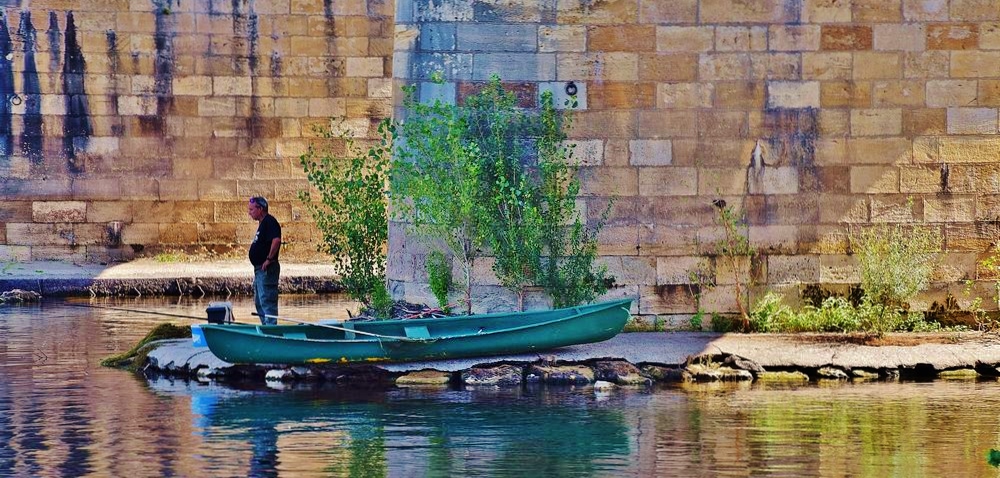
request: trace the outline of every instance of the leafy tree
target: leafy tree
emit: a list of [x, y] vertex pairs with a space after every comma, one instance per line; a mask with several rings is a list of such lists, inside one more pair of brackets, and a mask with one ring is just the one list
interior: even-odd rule
[[383, 120], [378, 127], [378, 139], [366, 150], [360, 148], [346, 132], [335, 134], [331, 131], [322, 132], [327, 139], [339, 138], [346, 147], [340, 154], [328, 147], [320, 151], [312, 147], [300, 157], [300, 163], [306, 172], [308, 180], [318, 194], [315, 199], [310, 191], [302, 191], [299, 195], [314, 219], [323, 236], [322, 250], [334, 256], [334, 265], [341, 276], [347, 295], [369, 307], [376, 298], [380, 310], [385, 310], [385, 291], [386, 246], [388, 235], [387, 198], [386, 191], [395, 128], [390, 120]]

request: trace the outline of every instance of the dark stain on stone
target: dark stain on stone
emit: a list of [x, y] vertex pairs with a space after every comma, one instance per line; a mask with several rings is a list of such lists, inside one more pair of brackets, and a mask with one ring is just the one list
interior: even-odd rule
[[13, 58], [13, 46], [7, 24], [7, 16], [0, 10], [0, 156], [7, 158], [13, 154], [12, 103], [15, 94], [14, 87]]
[[[162, 118], [173, 110], [173, 97], [172, 86], [175, 56], [174, 49], [174, 39], [176, 35], [176, 16], [171, 14], [178, 0], [152, 0], [154, 7], [155, 23], [154, 46], [155, 50], [154, 69], [154, 88], [157, 99], [157, 116]], [[162, 120], [159, 124], [163, 124]]]
[[25, 110], [23, 116], [23, 128], [20, 138], [20, 153], [33, 162], [41, 161], [43, 154], [43, 118], [41, 114], [41, 92], [40, 81], [35, 58], [35, 54], [37, 47], [37, 35], [36, 30], [32, 23], [30, 11], [26, 10], [21, 12], [20, 24], [18, 33], [23, 42], [24, 66], [22, 74]]
[[821, 183], [815, 163], [816, 143], [819, 137], [818, 116], [818, 109], [814, 108], [788, 109], [779, 108], [765, 110], [763, 130], [767, 145], [768, 157], [767, 166], [777, 166], [781, 165], [797, 167], [799, 175], [799, 192], [820, 192]]
[[249, 16], [244, 9], [245, 0], [231, 0], [233, 37], [232, 38], [232, 50], [233, 68], [236, 75], [241, 76], [246, 74], [246, 68], [243, 61], [250, 59], [241, 55], [245, 42], [249, 35]]
[[[247, 39], [246, 56], [251, 84], [250, 107], [250, 115], [246, 120], [246, 130], [252, 142], [261, 136], [265, 129], [261, 119], [262, 115], [260, 101], [258, 84], [260, 65], [259, 42], [259, 18], [255, 8], [255, 2], [251, 0], [232, 0], [234, 36]], [[237, 60], [237, 75], [247, 74], [242, 69], [242, 62]], [[234, 50], [239, 47], [234, 44]]]
[[118, 45], [117, 35], [115, 31], [110, 29], [106, 31], [107, 49], [107, 55], [109, 63], [110, 77], [110, 88], [109, 95], [110, 112], [113, 117], [115, 122], [112, 126], [112, 133], [116, 136], [121, 137], [124, 132], [124, 127], [119, 112], [118, 103], [120, 87], [118, 82], [118, 78], [120, 71], [121, 60]]
[[942, 163], [940, 170], [940, 181], [941, 191], [945, 193], [950, 193], [950, 187], [949, 183], [950, 171], [949, 165], [946, 163]]
[[324, 7], [325, 29], [325, 35], [328, 52], [328, 57], [326, 69], [329, 74], [327, 81], [327, 92], [329, 96], [334, 97], [339, 96], [340, 84], [337, 78], [343, 76], [340, 61], [334, 57], [336, 51], [335, 36], [335, 14], [333, 6], [335, 0], [323, 0]]
[[784, 11], [784, 17], [789, 19], [788, 23], [793, 24], [797, 24], [801, 23], [801, 14], [803, 1], [799, 0], [784, 0], [782, 7]]
[[77, 38], [77, 33], [72, 11], [68, 12], [66, 19], [65, 42], [65, 55], [63, 65], [63, 89], [66, 105], [66, 113], [63, 131], [64, 153], [67, 158], [70, 171], [74, 173], [83, 172], [84, 168], [77, 155], [77, 151], [86, 148], [89, 138], [93, 133], [89, 115], [88, 99], [85, 86], [86, 64], [82, 50]]
[[50, 87], [50, 91], [57, 91], [57, 76], [56, 72], [60, 71], [61, 67], [60, 62], [61, 57], [62, 35], [59, 25], [58, 18], [56, 12], [49, 12], [49, 24], [47, 32], [47, 36], [49, 43], [50, 54], [49, 69], [50, 73], [49, 77]]

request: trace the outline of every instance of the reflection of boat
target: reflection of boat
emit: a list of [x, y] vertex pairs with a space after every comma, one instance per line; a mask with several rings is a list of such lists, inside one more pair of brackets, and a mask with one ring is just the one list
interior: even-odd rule
[[597, 342], [609, 339], [620, 332], [630, 315], [629, 310], [631, 299], [561, 309], [518, 313], [489, 314], [428, 319], [262, 326], [242, 324], [212, 324], [200, 326], [200, 331], [212, 352], [220, 358], [232, 363], [270, 363], [293, 364], [334, 362], [407, 361], [522, 353], [578, 344]]

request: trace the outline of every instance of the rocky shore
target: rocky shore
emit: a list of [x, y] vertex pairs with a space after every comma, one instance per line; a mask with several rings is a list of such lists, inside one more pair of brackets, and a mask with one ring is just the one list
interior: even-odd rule
[[784, 381], [805, 382], [823, 380], [857, 381], [874, 380], [924, 380], [938, 378], [1000, 379], [1000, 338], [993, 334], [965, 333], [888, 335], [879, 345], [860, 344], [843, 335], [720, 334], [677, 332], [622, 334], [606, 342], [567, 347], [544, 353], [392, 364], [290, 366], [230, 364], [217, 358], [206, 348], [196, 348], [187, 340], [160, 341], [146, 356], [143, 372], [202, 380], [260, 380], [274, 382], [314, 381], [363, 386], [465, 385], [480, 386], [519, 386], [526, 383], [607, 386], [648, 386], [657, 382]]

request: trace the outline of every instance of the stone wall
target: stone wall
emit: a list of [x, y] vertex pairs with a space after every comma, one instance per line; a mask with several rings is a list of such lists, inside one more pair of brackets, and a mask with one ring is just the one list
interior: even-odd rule
[[[747, 211], [750, 242], [763, 253], [757, 272], [767, 287], [795, 295], [804, 283], [847, 284], [859, 281], [856, 261], [848, 252], [848, 231], [872, 223], [927, 224], [940, 230], [947, 255], [931, 290], [914, 305], [920, 309], [952, 292], [963, 302], [960, 280], [991, 280], [976, 265], [995, 245], [1000, 215], [1000, 139], [998, 127], [1000, 80], [1000, 3], [991, 1], [883, 0], [828, 1], [824, 0], [610, 0], [598, 2], [579, 0], [397, 0], [394, 73], [397, 80], [419, 82], [421, 97], [456, 101], [474, 84], [497, 74], [531, 98], [548, 89], [563, 95], [572, 81], [581, 101], [571, 133], [582, 166], [582, 209], [595, 222], [608, 198], [616, 198], [610, 221], [601, 234], [601, 255], [620, 285], [610, 295], [638, 296], [635, 312], [645, 316], [666, 315], [682, 320], [695, 309], [688, 273], [702, 266], [718, 284], [701, 298], [706, 311], [734, 312], [732, 271], [712, 256], [722, 233], [712, 205], [717, 198]], [[391, 275], [396, 292], [415, 299], [429, 299], [422, 257], [427, 249], [394, 224], [390, 239]], [[510, 308], [514, 297], [498, 289], [485, 261], [476, 275], [481, 309]], [[429, 81], [432, 74], [441, 73], [447, 81], [440, 86]], [[988, 286], [978, 292], [989, 298]]]
[[0, 109], [0, 260], [64, 260], [100, 262], [169, 250], [242, 251], [256, 229], [246, 212], [246, 199], [255, 194], [271, 199], [271, 211], [283, 224], [287, 255], [312, 253], [320, 237], [296, 193], [307, 186], [297, 158], [318, 135], [315, 129], [329, 127], [331, 117], [347, 118], [345, 125], [355, 136], [368, 136], [374, 123], [391, 113], [391, 59], [394, 4], [389, 0], [0, 0], [0, 95]]

